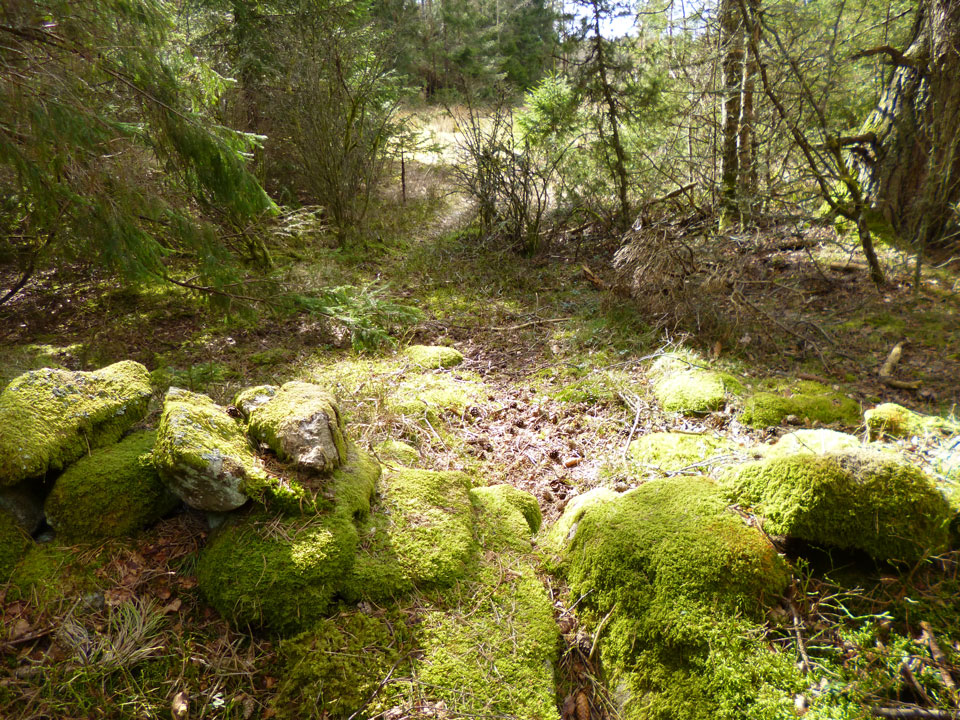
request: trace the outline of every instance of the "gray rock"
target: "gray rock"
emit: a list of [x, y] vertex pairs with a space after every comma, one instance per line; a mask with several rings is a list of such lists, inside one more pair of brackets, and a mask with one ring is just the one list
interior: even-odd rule
[[6, 509], [22, 529], [31, 535], [38, 530], [44, 520], [43, 501], [42, 495], [32, 482], [28, 481], [13, 487], [0, 488], [0, 508]]

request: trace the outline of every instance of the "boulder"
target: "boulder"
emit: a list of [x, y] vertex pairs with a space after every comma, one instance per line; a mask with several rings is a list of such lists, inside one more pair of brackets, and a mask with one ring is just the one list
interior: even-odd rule
[[930, 554], [936, 554], [946, 549], [951, 512], [947, 501], [923, 472], [892, 452], [865, 448], [819, 455], [805, 452], [766, 459], [734, 468], [724, 481], [730, 498], [749, 507], [762, 518], [767, 533], [804, 540], [819, 545], [861, 550], [878, 560], [915, 562]]
[[59, 471], [94, 449], [115, 443], [127, 430], [144, 417], [151, 394], [149, 374], [143, 365], [130, 361], [123, 361], [92, 372], [77, 372], [49, 369], [31, 371], [13, 380], [0, 394], [0, 485], [15, 485], [24, 480]]
[[759, 452], [764, 458], [781, 457], [803, 453], [819, 455], [860, 449], [864, 446], [859, 439], [852, 435], [824, 428], [802, 429], [783, 435], [773, 445], [762, 447]]
[[250, 435], [271, 448], [281, 460], [293, 462], [299, 467], [318, 472], [327, 472], [339, 466], [345, 458], [344, 424], [334, 397], [318, 385], [295, 381], [286, 383], [264, 402], [255, 403], [256, 396], [239, 399], [238, 406], [243, 403], [248, 409]]
[[261, 627], [278, 634], [285, 635], [303, 631], [324, 617], [332, 605], [352, 565], [358, 542], [357, 530], [341, 512], [320, 516], [287, 518], [256, 514], [242, 518], [218, 530], [201, 553], [197, 569], [198, 586], [210, 604], [237, 627]]
[[648, 372], [653, 381], [653, 393], [664, 412], [673, 412], [691, 415], [702, 414], [721, 409], [725, 405], [728, 394], [738, 394], [742, 392], [742, 385], [736, 378], [729, 374], [707, 369], [704, 362], [692, 355], [669, 354], [660, 358], [651, 366]]
[[175, 508], [180, 501], [161, 480], [151, 461], [151, 454], [157, 435], [152, 430], [132, 434], [115, 445], [99, 450], [71, 465], [56, 481], [45, 503], [47, 520], [61, 538], [71, 540], [93, 540], [130, 534], [151, 524]]
[[960, 422], [953, 421], [940, 417], [921, 414], [894, 403], [884, 403], [866, 411], [863, 416], [871, 440], [879, 439], [885, 436], [899, 438], [917, 435], [922, 436], [933, 434], [960, 434]]
[[586, 633], [592, 633], [620, 717], [712, 719], [718, 717], [765, 717], [749, 711], [764, 698], [774, 694], [791, 708], [790, 688], [774, 687], [785, 675], [796, 677], [793, 655], [772, 653], [762, 636], [765, 611], [776, 603], [789, 584], [789, 568], [762, 534], [728, 509], [726, 500], [717, 485], [703, 476], [653, 480], [623, 495], [601, 493], [568, 508], [551, 533], [551, 546], [560, 550], [559, 571], [566, 579]]
[[506, 548], [529, 552], [531, 548], [531, 537], [540, 529], [542, 517], [538, 502], [532, 494], [510, 485], [505, 484], [475, 488], [470, 491], [471, 500], [478, 510], [477, 533], [483, 549], [499, 551]]
[[234, 399], [234, 403], [245, 419], [249, 419], [250, 414], [252, 410], [265, 404], [271, 400], [276, 394], [279, 388], [273, 385], [261, 385], [244, 389], [237, 394]]
[[757, 428], [764, 428], [778, 425], [791, 416], [804, 423], [837, 424], [856, 428], [860, 420], [860, 407], [858, 402], [827, 386], [814, 381], [793, 382], [767, 382], [767, 388], [746, 399], [740, 419], [744, 424]]
[[673, 472], [735, 451], [737, 447], [735, 443], [721, 436], [706, 433], [696, 434], [669, 432], [655, 432], [640, 437], [630, 443], [628, 455], [635, 463], [654, 466], [664, 473]]
[[404, 350], [404, 356], [412, 362], [426, 368], [437, 369], [453, 367], [463, 362], [464, 356], [454, 348], [442, 346], [411, 345]]
[[190, 507], [207, 511], [228, 511], [242, 506], [248, 499], [249, 486], [260, 488], [271, 483], [255, 456], [240, 425], [208, 397], [177, 388], [170, 388], [166, 395], [153, 455], [153, 462], [162, 479], [172, 491]]
[[420, 461], [420, 455], [418, 450], [411, 445], [402, 441], [390, 439], [377, 444], [374, 449], [377, 456], [385, 462], [400, 465], [411, 467], [415, 467]]

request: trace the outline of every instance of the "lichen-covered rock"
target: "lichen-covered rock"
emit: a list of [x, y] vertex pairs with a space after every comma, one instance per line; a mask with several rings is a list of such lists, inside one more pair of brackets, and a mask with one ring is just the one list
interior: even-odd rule
[[382, 442], [375, 446], [374, 450], [378, 457], [385, 462], [410, 467], [416, 466], [420, 460], [420, 455], [416, 448], [402, 441], [390, 439]]
[[745, 424], [758, 429], [778, 425], [789, 416], [793, 416], [806, 423], [838, 424], [855, 428], [859, 424], [860, 414], [860, 406], [856, 401], [825, 385], [812, 381], [801, 381], [797, 383], [773, 385], [769, 391], [758, 392], [746, 400], [740, 420]]
[[476, 582], [458, 588], [457, 594], [448, 598], [449, 609], [439, 609], [426, 613], [418, 631], [424, 654], [416, 672], [428, 697], [444, 703], [456, 717], [510, 717], [528, 720], [559, 720], [556, 703], [554, 670], [558, 657], [559, 632], [553, 614], [553, 606], [545, 588], [530, 565], [517, 558], [512, 562], [502, 558], [482, 565]]
[[404, 667], [402, 650], [409, 641], [409, 632], [401, 618], [382, 619], [359, 612], [345, 612], [334, 618], [321, 620], [312, 628], [280, 644], [283, 667], [274, 708], [281, 720], [300, 720], [304, 718], [327, 718], [343, 720], [366, 708], [365, 717], [373, 717], [381, 709], [381, 702], [368, 705], [371, 700], [377, 701], [382, 682], [392, 670], [397, 678], [409, 673], [409, 667]]
[[768, 651], [760, 622], [766, 609], [777, 602], [789, 582], [788, 568], [763, 535], [727, 509], [727, 502], [715, 484], [705, 477], [654, 480], [622, 495], [605, 499], [599, 496], [565, 511], [580, 519], [565, 518], [560, 570], [566, 577], [586, 630], [599, 635], [599, 654], [622, 718], [719, 718], [762, 717], [749, 712], [765, 695], [773, 695], [789, 709], [792, 701], [787, 689], [773, 688], [783, 669], [793, 668], [793, 657]]
[[15, 517], [0, 506], [0, 586], [7, 581], [13, 569], [28, 551], [33, 544], [32, 540]]
[[248, 420], [252, 410], [265, 404], [271, 400], [276, 394], [279, 388], [273, 385], [261, 385], [244, 389], [238, 393], [234, 398], [234, 404], [244, 417]]
[[262, 627], [279, 634], [288, 634], [305, 630], [327, 613], [351, 568], [358, 541], [357, 531], [349, 519], [337, 512], [328, 515], [291, 518], [277, 518], [261, 515], [250, 516], [224, 527], [216, 533], [201, 553], [197, 571], [199, 587], [211, 605], [238, 627]]
[[653, 392], [662, 409], [667, 412], [675, 412], [685, 414], [702, 414], [717, 410], [724, 406], [728, 394], [740, 394], [743, 389], [741, 383], [732, 375], [708, 369], [703, 361], [693, 354], [673, 353], [661, 357], [649, 368], [648, 373], [653, 381]]
[[246, 502], [249, 494], [262, 494], [263, 488], [272, 486], [272, 482], [258, 462], [240, 425], [208, 397], [177, 388], [170, 388], [166, 395], [153, 455], [154, 464], [166, 485], [190, 507], [208, 511], [226, 511], [238, 508]]
[[806, 540], [814, 544], [862, 550], [878, 560], [898, 560], [912, 562], [943, 550], [948, 543], [949, 504], [925, 474], [893, 453], [871, 449], [862, 449], [818, 456], [805, 453], [767, 459], [741, 466], [724, 479], [730, 497], [749, 506], [764, 519], [764, 528], [768, 533]]
[[296, 463], [299, 467], [318, 472], [327, 472], [339, 466], [344, 459], [346, 452], [343, 421], [335, 399], [320, 386], [304, 382], [294, 381], [283, 384], [270, 399], [255, 406], [253, 399], [243, 400], [249, 408], [249, 433], [272, 449], [280, 459]]
[[452, 367], [461, 364], [464, 359], [463, 355], [454, 348], [443, 346], [435, 346], [413, 345], [405, 349], [404, 354], [410, 361], [418, 365], [428, 368], [436, 369]]
[[541, 512], [536, 499], [533, 495], [509, 484], [473, 488], [470, 492], [471, 499], [479, 510], [477, 525], [478, 534], [482, 547], [487, 550], [497, 550], [506, 547], [522, 551], [530, 551], [530, 537], [539, 530], [542, 520]]
[[662, 473], [674, 472], [732, 452], [737, 448], [736, 444], [726, 438], [709, 434], [696, 434], [669, 432], [657, 432], [642, 436], [631, 442], [628, 452], [631, 459], [637, 463], [658, 468]]
[[144, 417], [151, 394], [149, 374], [143, 365], [130, 361], [122, 361], [93, 372], [77, 372], [49, 369], [31, 371], [13, 380], [0, 394], [0, 485], [15, 485], [21, 481], [61, 470], [93, 449], [114, 443], [133, 425]]
[[866, 411], [864, 417], [870, 439], [875, 440], [885, 436], [892, 437], [907, 437], [917, 435], [922, 436], [935, 433], [960, 434], [960, 422], [954, 422], [941, 417], [920, 414], [894, 403], [884, 403]]
[[26, 481], [15, 486], [9, 487], [0, 487], [0, 509], [8, 512], [27, 533], [31, 535], [40, 528], [45, 518], [43, 506], [43, 487], [39, 487], [32, 481]]
[[99, 450], [70, 466], [56, 481], [44, 504], [48, 522], [62, 538], [70, 540], [90, 540], [127, 535], [151, 524], [176, 507], [180, 501], [162, 482], [150, 458], [156, 437], [154, 431], [142, 431], [129, 436], [115, 445]]
[[824, 428], [802, 429], [784, 435], [772, 445], [761, 448], [759, 454], [766, 458], [781, 457], [803, 453], [821, 455], [860, 449], [863, 445], [859, 439], [852, 435]]

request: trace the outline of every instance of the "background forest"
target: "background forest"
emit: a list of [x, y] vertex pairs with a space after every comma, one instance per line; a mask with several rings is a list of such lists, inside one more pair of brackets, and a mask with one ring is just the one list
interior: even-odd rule
[[[549, 720], [688, 718], [960, 718], [960, 420], [960, 4], [949, 0], [265, 0], [2, 0], [0, 21], [0, 718], [515, 718]], [[240, 507], [210, 509], [171, 490], [170, 426], [191, 402], [240, 447], [248, 476]], [[57, 426], [64, 412], [27, 415], [117, 369], [140, 373], [137, 400], [108, 413], [131, 420], [107, 442]], [[256, 412], [298, 386], [294, 407], [322, 407], [335, 457], [306, 470]], [[41, 401], [21, 391], [35, 380], [57, 384]], [[68, 435], [76, 450], [33, 451]], [[143, 473], [157, 483], [154, 500], [142, 500]]]

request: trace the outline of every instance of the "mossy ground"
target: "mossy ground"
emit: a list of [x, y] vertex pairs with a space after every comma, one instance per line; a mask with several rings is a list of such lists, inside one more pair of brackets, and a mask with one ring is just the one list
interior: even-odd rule
[[697, 474], [704, 474], [711, 461], [737, 451], [737, 445], [724, 437], [705, 433], [701, 434], [677, 433], [665, 433], [651, 433], [634, 440], [629, 447], [629, 456], [631, 460], [641, 466], [643, 471], [650, 465], [656, 471], [663, 473], [677, 472], [686, 468]]
[[794, 416], [804, 423], [832, 424], [855, 429], [860, 423], [861, 410], [858, 402], [840, 392], [815, 381], [784, 382], [770, 381], [761, 384], [745, 401], [740, 421], [757, 429], [778, 425], [790, 416]]

